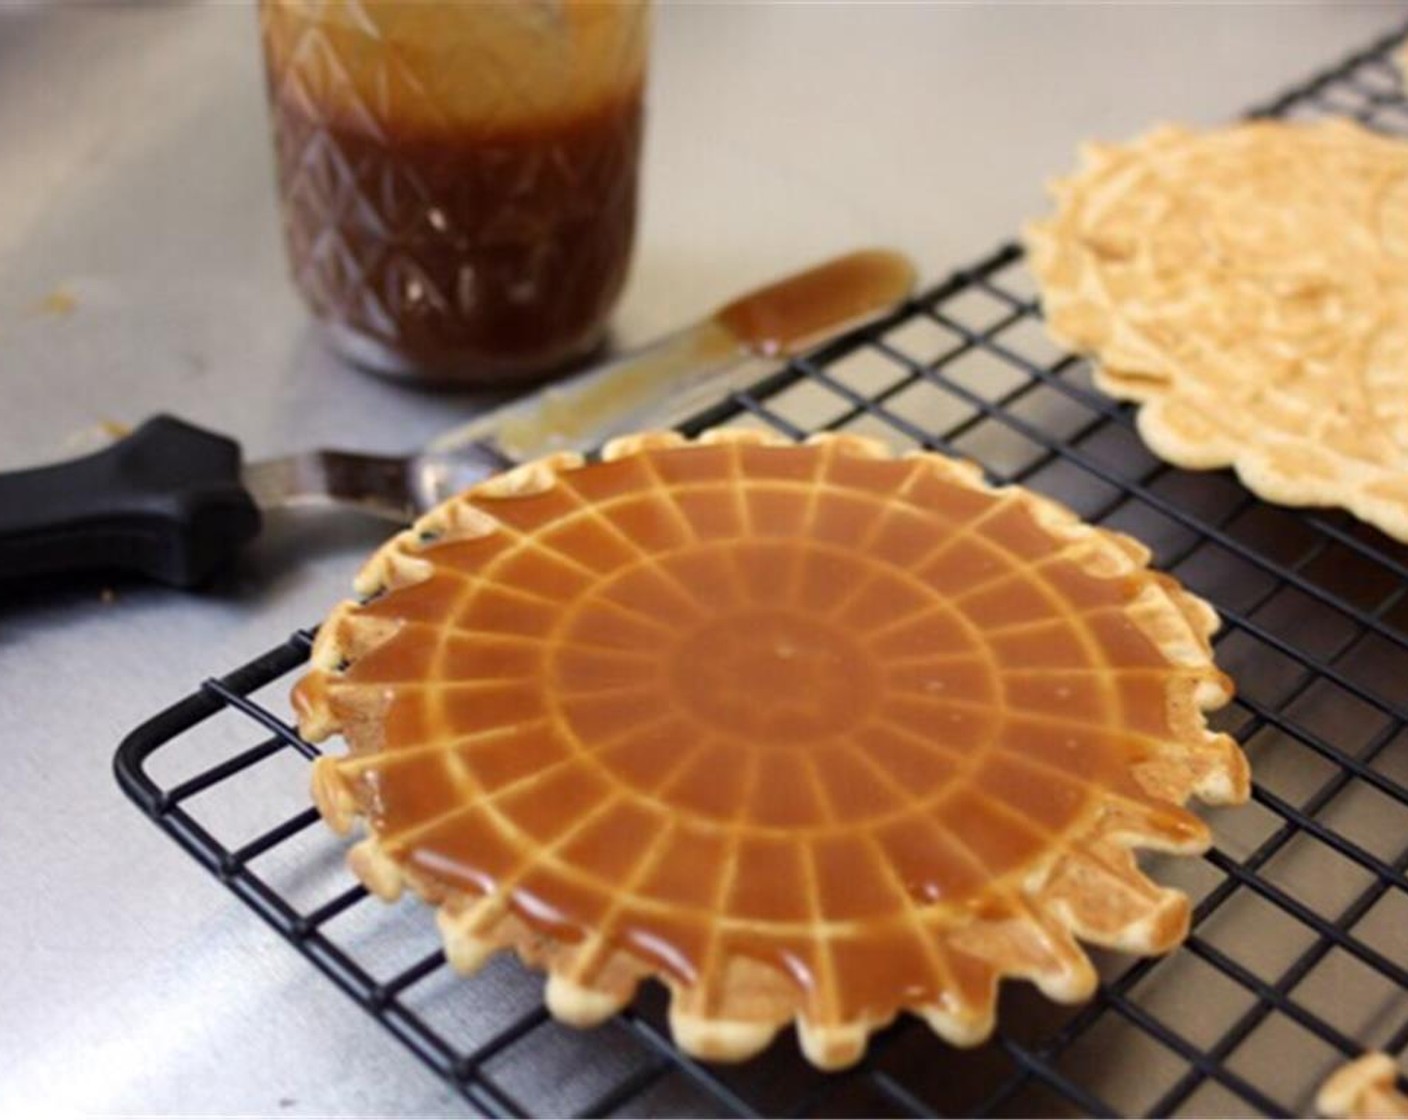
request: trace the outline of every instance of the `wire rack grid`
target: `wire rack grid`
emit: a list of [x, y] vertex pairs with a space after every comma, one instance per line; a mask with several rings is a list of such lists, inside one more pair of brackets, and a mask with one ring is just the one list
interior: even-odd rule
[[[858, 432], [977, 459], [996, 482], [1020, 482], [1069, 504], [1088, 520], [1137, 535], [1155, 550], [1156, 564], [1214, 603], [1224, 619], [1217, 657], [1238, 682], [1238, 699], [1215, 720], [1245, 746], [1257, 778], [1251, 805], [1209, 813], [1219, 843], [1203, 860], [1146, 860], [1154, 876], [1188, 891], [1196, 903], [1193, 932], [1180, 952], [1156, 961], [1099, 956], [1103, 982], [1097, 996], [1079, 1009], [1050, 1006], [1024, 985], [1006, 986], [995, 1039], [977, 1051], [953, 1051], [907, 1020], [878, 1035], [860, 1067], [836, 1076], [811, 1070], [789, 1038], [742, 1067], [707, 1067], [679, 1053], [668, 1040], [663, 993], [653, 986], [608, 1027], [580, 1033], [555, 1025], [541, 1007], [541, 979], [505, 960], [470, 981], [451, 975], [423, 907], [383, 907], [342, 869], [343, 845], [318, 826], [299, 771], [318, 752], [290, 727], [284, 677], [304, 664], [312, 636], [306, 631], [160, 713], [125, 739], [114, 762], [119, 783], [146, 814], [483, 1114], [992, 1115], [1295, 1115], [1310, 1112], [1316, 1085], [1341, 1062], [1374, 1047], [1403, 1058], [1408, 1035], [1408, 550], [1341, 513], [1288, 510], [1262, 504], [1225, 472], [1191, 475], [1154, 460], [1134, 434], [1131, 412], [1094, 391], [1087, 365], [1048, 342], [1018, 246], [1006, 245], [880, 322], [826, 346], [688, 421], [686, 432], [730, 422], [801, 435], [820, 429]], [[1254, 112], [1261, 116], [1347, 115], [1408, 137], [1408, 108], [1392, 58], [1405, 28]]]

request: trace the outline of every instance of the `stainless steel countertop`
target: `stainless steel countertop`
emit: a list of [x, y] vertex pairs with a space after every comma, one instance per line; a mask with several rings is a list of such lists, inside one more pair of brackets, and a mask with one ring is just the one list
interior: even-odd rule
[[[96, 586], [0, 598], [0, 707], [7, 788], [0, 833], [0, 1113], [460, 1114], [458, 1099], [148, 823], [120, 795], [110, 775], [110, 753], [126, 731], [212, 673], [226, 671], [319, 617], [343, 592], [359, 559], [383, 535], [381, 526], [328, 519], [278, 525], [219, 587], [198, 596], [124, 584], [105, 602]], [[912, 251], [929, 279], [981, 253], [1043, 207], [1041, 181], [1067, 168], [1080, 138], [1125, 136], [1161, 118], [1214, 123], [1362, 44], [1401, 18], [1401, 6], [1323, 3], [1286, 7], [666, 6], [657, 17], [641, 247], [616, 329], [627, 344], [659, 334], [749, 284], [853, 244], [886, 243]], [[412, 392], [340, 367], [317, 347], [283, 274], [253, 15], [246, 5], [0, 5], [0, 470], [73, 454], [98, 422], [167, 410], [237, 435], [252, 456], [334, 442], [384, 450], [410, 448], [483, 406], [484, 398]], [[74, 298], [68, 314], [41, 306], [58, 289]]]

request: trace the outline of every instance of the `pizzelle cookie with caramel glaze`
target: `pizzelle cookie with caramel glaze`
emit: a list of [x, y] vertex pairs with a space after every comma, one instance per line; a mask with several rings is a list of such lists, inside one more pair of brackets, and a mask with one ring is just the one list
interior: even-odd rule
[[1344, 120], [1311, 123], [1253, 122], [1205, 132], [1162, 126], [1126, 145], [1087, 144], [1077, 173], [1052, 185], [1056, 214], [1028, 227], [1026, 239], [1049, 330], [1063, 345], [1096, 358], [1095, 384], [1114, 397], [1139, 402], [1138, 429], [1151, 450], [1172, 464], [1195, 469], [1233, 467], [1247, 487], [1269, 500], [1290, 505], [1341, 506], [1400, 540], [1408, 540], [1408, 144]]
[[1210, 660], [1211, 608], [1147, 567], [1145, 549], [1021, 488], [990, 489], [973, 466], [925, 452], [897, 460], [874, 441], [835, 435], [797, 444], [727, 429], [691, 441], [663, 432], [616, 440], [595, 464], [565, 454], [521, 467], [447, 502], [376, 553], [356, 582], [362, 600], [337, 607], [321, 629], [295, 701], [305, 736], [343, 735], [350, 751], [316, 762], [313, 794], [325, 819], [343, 833], [360, 817], [368, 831], [348, 860], [372, 892], [392, 900], [407, 886], [436, 907], [450, 962], [469, 973], [506, 947], [548, 973], [546, 1003], [559, 1020], [589, 1026], [622, 1008], [647, 976], [667, 985], [676, 1043], [707, 1060], [744, 1059], [794, 1020], [807, 1058], [826, 1069], [858, 1061], [872, 1032], [907, 1010], [955, 1045], [974, 1045], [990, 1035], [999, 980], [1023, 977], [1060, 1002], [1087, 998], [1097, 978], [1077, 939], [1144, 955], [1169, 951], [1186, 935], [1189, 903], [1136, 868], [1136, 849], [1201, 853], [1210, 834], [1184, 801], [1238, 802], [1248, 795], [1247, 763], [1230, 738], [1207, 730], [1203, 712], [1228, 700], [1231, 686]]

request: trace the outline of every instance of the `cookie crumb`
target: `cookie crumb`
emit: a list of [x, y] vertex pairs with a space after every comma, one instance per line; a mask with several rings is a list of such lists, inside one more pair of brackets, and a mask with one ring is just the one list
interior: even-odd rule
[[39, 301], [35, 308], [37, 313], [58, 316], [67, 316], [73, 313], [78, 305], [77, 299], [71, 291], [63, 286], [53, 290]]

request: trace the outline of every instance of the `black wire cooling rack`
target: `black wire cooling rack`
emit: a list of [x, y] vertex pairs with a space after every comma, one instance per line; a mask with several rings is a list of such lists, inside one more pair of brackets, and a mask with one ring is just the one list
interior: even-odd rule
[[[1157, 564], [1216, 605], [1225, 621], [1217, 658], [1238, 682], [1239, 698], [1214, 721], [1244, 744], [1258, 779], [1250, 806], [1210, 813], [1219, 845], [1202, 860], [1150, 861], [1157, 876], [1188, 891], [1196, 902], [1194, 931], [1181, 951], [1158, 961], [1101, 956], [1102, 989], [1082, 1008], [1053, 1007], [1023, 985], [1006, 985], [996, 1038], [977, 1051], [952, 1051], [916, 1022], [900, 1022], [877, 1037], [861, 1067], [835, 1076], [811, 1070], [788, 1037], [743, 1066], [710, 1068], [681, 1055], [670, 1043], [658, 988], [607, 1027], [580, 1033], [555, 1025], [541, 1008], [541, 979], [505, 959], [471, 980], [450, 975], [425, 908], [372, 901], [342, 868], [342, 849], [307, 806], [302, 761], [318, 753], [288, 725], [285, 681], [256, 696], [305, 662], [311, 635], [305, 632], [229, 675], [213, 680], [127, 737], [114, 760], [118, 781], [145, 813], [477, 1108], [489, 1114], [1106, 1115], [1293, 1115], [1311, 1112], [1315, 1087], [1336, 1065], [1373, 1047], [1403, 1058], [1408, 1030], [1408, 550], [1342, 514], [1279, 509], [1256, 500], [1226, 472], [1190, 475], [1155, 461], [1133, 433], [1131, 412], [1093, 391], [1088, 366], [1047, 341], [1019, 247], [1009, 245], [951, 278], [884, 321], [847, 336], [693, 418], [687, 432], [722, 423], [766, 426], [796, 436], [820, 429], [859, 431], [977, 459], [998, 482], [1020, 482], [1068, 503], [1089, 520], [1134, 534], [1154, 548]], [[1384, 130], [1408, 136], [1408, 110], [1391, 57], [1402, 30], [1255, 112], [1275, 116], [1349, 115]]]

